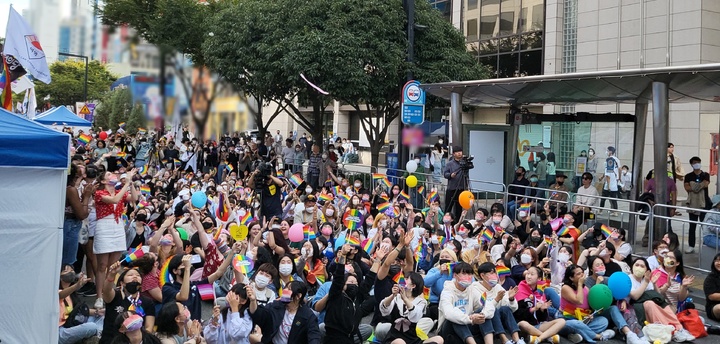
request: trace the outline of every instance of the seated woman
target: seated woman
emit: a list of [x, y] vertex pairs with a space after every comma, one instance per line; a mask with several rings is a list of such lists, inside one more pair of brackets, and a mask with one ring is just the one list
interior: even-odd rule
[[476, 340], [473, 336], [473, 325], [479, 325], [489, 321], [494, 314], [494, 303], [489, 303], [483, 304], [480, 294], [475, 291], [471, 286], [474, 272], [472, 266], [464, 262], [459, 262], [452, 269], [453, 279], [445, 282], [440, 298], [439, 307], [438, 334], [444, 338], [452, 336], [459, 337], [465, 344], [476, 344]]
[[198, 320], [191, 320], [190, 310], [180, 302], [170, 302], [163, 305], [157, 317], [156, 324], [157, 324], [156, 335], [161, 341], [162, 344], [205, 344], [206, 342], [202, 336], [202, 326]]
[[712, 199], [712, 208], [703, 221], [703, 222], [707, 223], [702, 227], [703, 243], [704, 245], [711, 248], [716, 249], [720, 248], [720, 242], [719, 238], [720, 234], [720, 195], [714, 195]]
[[307, 288], [303, 282], [292, 280], [282, 292], [280, 299], [263, 306], [259, 306], [253, 292], [248, 291], [248, 298], [250, 302], [249, 309], [251, 317], [256, 324], [262, 325], [262, 335], [260, 343], [267, 344], [271, 343], [278, 344], [292, 344], [297, 343], [320, 344], [321, 338], [317, 318], [313, 312], [305, 303], [305, 296], [307, 292]]
[[518, 286], [518, 291], [516, 297], [518, 301], [518, 310], [513, 313], [521, 330], [530, 335], [530, 340], [529, 344], [538, 344], [542, 342], [547, 341], [558, 344], [560, 340], [558, 333], [565, 325], [565, 319], [556, 319], [550, 320], [547, 311], [551, 304], [537, 287], [538, 281], [542, 273], [538, 267], [530, 267], [525, 274], [525, 278]]
[[112, 344], [161, 344], [160, 339], [145, 330], [142, 317], [132, 312], [123, 312], [115, 319], [114, 327], [119, 334], [113, 339]]
[[[70, 324], [65, 322], [72, 320], [68, 318], [76, 306], [80, 306], [81, 302], [79, 297], [76, 292], [87, 283], [90, 279], [81, 274], [78, 276], [74, 271], [72, 265], [65, 265], [60, 274], [59, 303], [60, 307], [59, 330], [59, 343], [64, 344], [77, 343], [86, 338], [91, 338], [97, 336], [98, 332], [98, 325], [99, 321], [90, 321], [80, 324]], [[98, 310], [90, 307], [89, 312], [93, 320], [98, 314]]]
[[[652, 300], [647, 300], [642, 302], [642, 306], [646, 320], [651, 323], [657, 323], [674, 326], [676, 330], [673, 335], [673, 341], [678, 342], [691, 341], [695, 339], [690, 333], [683, 328], [672, 308], [665, 302], [663, 307]], [[643, 258], [637, 258], [633, 264], [631, 278], [632, 288], [629, 297], [634, 301], [646, 299], [645, 296], [646, 292], [655, 290], [653, 283], [651, 282], [652, 276], [647, 260]]]
[[438, 308], [440, 296], [445, 282], [452, 280], [452, 275], [449, 269], [449, 264], [453, 264], [457, 262], [457, 258], [453, 250], [445, 249], [440, 252], [438, 264], [427, 272], [427, 274], [424, 278], [424, 284], [430, 289], [429, 304], [427, 311], [427, 316], [434, 320], [438, 320]]
[[[234, 285], [228, 293], [226, 299], [229, 307], [221, 311], [220, 306], [216, 305], [213, 310], [213, 314], [211, 320], [203, 329], [203, 334], [209, 344], [226, 343], [249, 344], [252, 330], [253, 330], [253, 323], [248, 310], [249, 306], [247, 290], [252, 287], [241, 283]], [[256, 339], [260, 339], [259, 334]]]
[[677, 312], [679, 302], [685, 301], [689, 293], [689, 287], [694, 280], [694, 276], [686, 276], [684, 272], [682, 253], [677, 249], [668, 252], [658, 268], [652, 272], [651, 282], [653, 283], [654, 289], [662, 295], [670, 305], [674, 312]]
[[614, 337], [615, 332], [611, 330], [607, 330], [608, 324], [607, 318], [600, 316], [592, 316], [593, 312], [589, 305], [588, 300], [589, 287], [584, 286], [584, 271], [580, 266], [572, 265], [566, 269], [564, 280], [564, 284], [561, 290], [560, 308], [566, 321], [566, 329], [560, 333], [567, 334], [569, 339], [574, 343], [579, 343], [583, 341], [590, 343], [594, 343], [597, 341], [605, 341]]
[[424, 329], [419, 326], [419, 322], [424, 316], [427, 303], [423, 295], [424, 283], [421, 275], [413, 272], [406, 277], [406, 286], [398, 285], [393, 286], [392, 290], [392, 294], [380, 302], [380, 310], [382, 315], [390, 318], [391, 322], [394, 324], [384, 339], [382, 343], [391, 344], [414, 344], [427, 343], [444, 344], [443, 338], [439, 336], [434, 336], [423, 341], [418, 336], [416, 327], [428, 334], [433, 325], [432, 321], [428, 321], [429, 327]]
[[[114, 325], [115, 320], [118, 315], [119, 310], [129, 310], [141, 316], [145, 327], [147, 331], [152, 331], [155, 323], [155, 305], [151, 298], [141, 295], [142, 278], [138, 270], [133, 269], [129, 270], [124, 270], [119, 276], [117, 280], [117, 289], [109, 282], [104, 285], [103, 295], [107, 301], [106, 307], [105, 319], [100, 343], [110, 343], [114, 337], [118, 334]], [[112, 281], [121, 268], [120, 262], [115, 262], [109, 269], [107, 273], [108, 281]]]
[[706, 278], [704, 282], [703, 289], [706, 296], [706, 304], [705, 308], [707, 313], [708, 318], [716, 321], [720, 321], [720, 253], [715, 255], [710, 269], [711, 273]]

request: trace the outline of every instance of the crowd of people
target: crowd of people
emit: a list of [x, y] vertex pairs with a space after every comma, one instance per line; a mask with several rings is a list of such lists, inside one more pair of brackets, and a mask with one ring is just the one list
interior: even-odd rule
[[[678, 239], [671, 234], [653, 243], [653, 256], [635, 259], [624, 228], [611, 228], [599, 222], [583, 231], [576, 209], [565, 209], [557, 202], [545, 202], [532, 210], [525, 204], [494, 204], [489, 208], [460, 209], [454, 190], [461, 190], [464, 171], [455, 166], [463, 155], [456, 148], [442, 175], [449, 180], [446, 206], [441, 208], [439, 197], [428, 197], [420, 208], [412, 205], [401, 185], [364, 185], [361, 179], [347, 180], [333, 163], [334, 144], [321, 153], [315, 144], [307, 158], [320, 168], [302, 174], [283, 152], [305, 151], [293, 141], [269, 136], [261, 144], [241, 137], [224, 137], [217, 141], [199, 141], [184, 131], [178, 137], [91, 133], [90, 141], [75, 139], [68, 179], [59, 292], [59, 340], [65, 344], [99, 336], [100, 343], [268, 343], [279, 344], [358, 343], [371, 342], [395, 344], [493, 343], [497, 337], [503, 344], [558, 343], [561, 335], [576, 343], [592, 343], [620, 336], [630, 344], [648, 343], [645, 324], [669, 324], [674, 342], [687, 342], [696, 339], [678, 319], [678, 313], [694, 307], [687, 291], [694, 278], [684, 272], [682, 253], [672, 246]], [[600, 310], [589, 306], [589, 290], [595, 285], [607, 284], [611, 274], [620, 272], [631, 277], [632, 293]], [[720, 259], [716, 256], [705, 284], [708, 297], [707, 318], [720, 319]], [[213, 314], [203, 319], [202, 302], [213, 303]], [[82, 300], [96, 298], [90, 306]]]

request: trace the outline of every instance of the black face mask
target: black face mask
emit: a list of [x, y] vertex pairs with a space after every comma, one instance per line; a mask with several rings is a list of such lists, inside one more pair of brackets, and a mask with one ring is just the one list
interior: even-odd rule
[[400, 266], [396, 265], [392, 265], [389, 270], [389, 274], [390, 276], [394, 276], [398, 274], [399, 273], [401, 269]]
[[541, 214], [540, 217], [541, 221], [546, 221], [547, 219], [547, 214]]
[[135, 218], [136, 221], [141, 222], [146, 222], [147, 218], [147, 215], [143, 213], [144, 214], [137, 214]]
[[415, 223], [418, 224], [422, 222], [422, 217], [418, 216], [416, 216], [414, 220]]
[[518, 177], [519, 177], [523, 174], [521, 173], [519, 173], [517, 172], [514, 174]]
[[532, 244], [534, 245], [538, 245], [542, 240], [542, 237], [531, 237], [530, 239]]
[[212, 228], [212, 223], [208, 222], [203, 222], [203, 228], [207, 230], [208, 229]]
[[133, 281], [134, 282], [126, 283], [125, 286], [126, 291], [130, 294], [134, 294], [138, 292], [140, 288], [141, 284], [139, 282]]
[[556, 183], [558, 186], [562, 186], [564, 183], [564, 181], [559, 181]]
[[347, 295], [349, 297], [354, 300], [357, 295], [358, 291], [358, 285], [350, 284], [352, 285], [347, 285], [346, 288], [345, 292]]
[[69, 284], [74, 284], [78, 279], [78, 275], [73, 272], [69, 272], [71, 273], [67, 273], [63, 274], [60, 276], [62, 281]]

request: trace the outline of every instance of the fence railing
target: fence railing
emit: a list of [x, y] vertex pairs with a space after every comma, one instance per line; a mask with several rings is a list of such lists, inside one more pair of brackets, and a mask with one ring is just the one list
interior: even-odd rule
[[648, 232], [638, 233], [639, 224], [647, 220], [650, 215], [650, 206], [646, 203], [639, 201], [593, 195], [577, 194], [576, 192], [572, 197], [573, 211], [583, 218], [584, 224], [591, 226], [596, 222], [606, 223], [612, 227], [621, 228], [626, 229], [626, 241], [635, 246], [638, 242], [638, 238], [646, 237]]

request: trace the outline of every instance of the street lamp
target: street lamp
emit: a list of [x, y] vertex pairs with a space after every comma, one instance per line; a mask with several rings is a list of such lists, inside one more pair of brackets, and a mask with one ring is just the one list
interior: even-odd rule
[[87, 103], [88, 91], [88, 66], [89, 60], [88, 56], [75, 54], [68, 53], [58, 52], [58, 55], [71, 57], [80, 58], [84, 59], [85, 63], [84, 88], [84, 97], [83, 101]]

